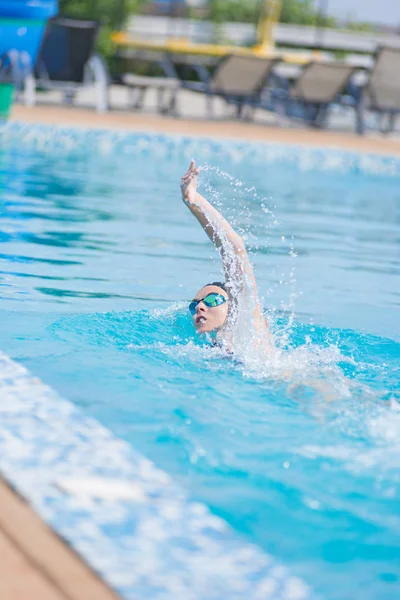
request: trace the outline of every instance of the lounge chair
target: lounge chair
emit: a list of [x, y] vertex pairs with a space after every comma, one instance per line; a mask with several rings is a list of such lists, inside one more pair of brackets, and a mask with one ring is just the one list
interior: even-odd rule
[[232, 54], [221, 60], [211, 77], [205, 68], [198, 64], [197, 69], [202, 81], [198, 82], [183, 81], [182, 87], [194, 91], [204, 93], [207, 99], [208, 117], [213, 117], [213, 98], [217, 96], [236, 106], [238, 116], [242, 115], [245, 107], [259, 105], [261, 93], [268, 79], [277, 60], [237, 54]]
[[396, 117], [400, 112], [400, 48], [380, 47], [377, 52], [374, 65], [371, 71], [366, 85], [361, 87], [353, 86], [352, 90], [354, 101], [358, 108], [357, 113], [357, 132], [361, 134], [365, 133], [365, 110], [376, 112], [381, 116], [381, 131], [386, 133], [394, 129]]
[[99, 23], [95, 21], [78, 20], [66, 18], [56, 18], [48, 23], [34, 71], [25, 78], [25, 104], [34, 105], [36, 101], [36, 88], [63, 91], [66, 103], [72, 103], [77, 91], [88, 85], [95, 85], [96, 91], [96, 107], [99, 112], [107, 111], [108, 105], [108, 90], [109, 80], [106, 66], [101, 56], [94, 53], [95, 44], [99, 30]]
[[[260, 107], [273, 111], [290, 118], [300, 119], [315, 127], [321, 127], [325, 124], [329, 109], [331, 105], [341, 101], [346, 92], [351, 78], [357, 69], [357, 67], [341, 63], [331, 62], [310, 62], [291, 86], [287, 80], [280, 79], [280, 86], [272, 89], [267, 99], [262, 97]], [[353, 103], [355, 109], [357, 109], [356, 103]]]
[[[120, 63], [119, 68], [121, 72], [114, 76], [113, 83], [125, 86], [128, 91], [129, 104], [132, 109], [142, 109], [146, 94], [149, 89], [154, 89], [157, 93], [157, 109], [161, 113], [177, 115], [177, 98], [180, 87], [180, 81], [175, 70], [173, 63], [164, 53], [149, 52], [141, 51], [132, 51], [128, 49], [120, 51], [115, 58]], [[154, 75], [146, 74], [155, 69], [155, 65], [160, 74]]]

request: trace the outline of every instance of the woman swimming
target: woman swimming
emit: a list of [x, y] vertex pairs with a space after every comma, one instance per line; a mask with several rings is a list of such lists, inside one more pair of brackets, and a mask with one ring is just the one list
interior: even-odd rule
[[[280, 379], [289, 383], [288, 396], [296, 400], [304, 396], [305, 390], [321, 394], [323, 399], [329, 401], [336, 398], [351, 395], [349, 389], [352, 384], [340, 371], [338, 378], [332, 378], [332, 365], [325, 369], [319, 365], [309, 364], [304, 370], [304, 362], [300, 360], [300, 371], [296, 361], [291, 361], [290, 354], [282, 362], [280, 353], [276, 354], [258, 296], [254, 272], [243, 240], [220, 213], [202, 196], [197, 191], [197, 178], [200, 172], [192, 159], [188, 172], [181, 178], [181, 188], [183, 201], [205, 230], [208, 236], [220, 253], [225, 277], [225, 283], [217, 281], [206, 285], [200, 289], [189, 305], [195, 328], [199, 334], [211, 334], [214, 338], [214, 344], [234, 355], [254, 373], [268, 375], [272, 372]], [[272, 365], [265, 361], [266, 357], [274, 359], [274, 355], [276, 360]]]
[[264, 346], [269, 341], [269, 331], [258, 296], [257, 287], [252, 266], [243, 240], [220, 213], [202, 196], [197, 191], [197, 180], [200, 170], [192, 159], [188, 170], [181, 180], [182, 199], [203, 228], [221, 255], [226, 283], [214, 282], [206, 285], [200, 289], [189, 306], [195, 328], [199, 334], [213, 333], [218, 344], [231, 351], [242, 346], [245, 351], [249, 345]]

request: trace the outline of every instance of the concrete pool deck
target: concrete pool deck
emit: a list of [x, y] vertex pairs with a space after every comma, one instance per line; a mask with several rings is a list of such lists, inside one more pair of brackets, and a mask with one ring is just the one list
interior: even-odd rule
[[308, 128], [280, 127], [259, 121], [247, 122], [220, 119], [209, 121], [196, 118], [184, 118], [180, 119], [144, 112], [112, 111], [104, 114], [96, 113], [93, 109], [82, 107], [64, 107], [48, 104], [42, 104], [30, 108], [18, 105], [13, 108], [11, 120], [26, 123], [131, 131], [186, 135], [222, 138], [231, 138], [262, 142], [273, 142], [320, 147], [336, 148], [361, 152], [391, 155], [400, 155], [400, 137], [392, 136], [388, 137], [375, 132], [364, 136], [358, 136], [350, 131], [326, 130], [313, 130]]
[[32, 508], [11, 489], [4, 481], [0, 481], [0, 599], [5, 600], [117, 600], [117, 597], [80, 558], [77, 554], [62, 541], [35, 513]]

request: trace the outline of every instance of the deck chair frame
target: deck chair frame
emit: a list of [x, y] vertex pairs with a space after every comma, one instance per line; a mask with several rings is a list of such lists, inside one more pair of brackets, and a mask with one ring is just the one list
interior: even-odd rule
[[[365, 115], [367, 110], [377, 113], [380, 117], [381, 122], [380, 127], [382, 133], [388, 133], [394, 130], [396, 118], [400, 113], [400, 47], [379, 46], [376, 52], [374, 66], [370, 72], [368, 80], [365, 86], [354, 90], [355, 101], [358, 107], [357, 133], [363, 134], [366, 128], [365, 121]], [[385, 54], [391, 54], [395, 59], [397, 63], [394, 68], [387, 70], [383, 65], [385, 58]], [[389, 97], [382, 97], [382, 90], [389, 92]], [[390, 71], [391, 77], [388, 76]], [[378, 86], [382, 86], [381, 90]]]
[[157, 102], [157, 109], [160, 113], [177, 116], [177, 106], [178, 94], [180, 87], [180, 82], [173, 63], [168, 54], [161, 52], [160, 53], [140, 51], [133, 51], [128, 49], [119, 52], [115, 55], [115, 59], [125, 61], [129, 64], [134, 63], [140, 63], [144, 64], [148, 67], [151, 65], [157, 65], [161, 73], [160, 76], [156, 76], [134, 73], [135, 69], [129, 68], [123, 73], [113, 77], [113, 82], [118, 85], [122, 85], [127, 88], [129, 107], [137, 110], [143, 108], [144, 103], [147, 92], [152, 89], [156, 92]]
[[297, 113], [294, 109], [296, 102], [299, 106], [299, 116], [309, 124], [309, 125], [320, 128], [325, 125], [328, 115], [330, 107], [336, 103], [340, 103], [351, 78], [356, 71], [357, 67], [343, 63], [335, 62], [322, 62], [312, 61], [306, 65], [298, 78], [290, 88], [286, 100], [286, 111], [290, 117], [290, 112]]
[[[230, 54], [223, 58], [218, 64], [213, 74], [209, 75], [206, 69], [200, 64], [196, 70], [203, 81], [197, 82], [182, 82], [182, 86], [193, 91], [204, 93], [207, 101], [207, 111], [209, 118], [214, 117], [213, 100], [216, 96], [222, 98], [229, 104], [233, 104], [236, 108], [237, 117], [242, 117], [245, 107], [256, 107], [259, 103], [261, 94], [274, 67], [278, 60], [274, 58], [267, 58], [238, 54]], [[251, 67], [255, 65], [261, 68], [251, 71]], [[247, 64], [247, 69], [243, 69]]]

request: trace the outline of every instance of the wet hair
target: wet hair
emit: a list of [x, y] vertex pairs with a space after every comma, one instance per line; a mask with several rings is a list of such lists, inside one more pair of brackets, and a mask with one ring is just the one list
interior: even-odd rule
[[228, 294], [228, 292], [227, 287], [225, 282], [211, 282], [213, 283], [208, 283], [203, 287], [210, 286], [215, 286], [219, 287], [223, 290]]

